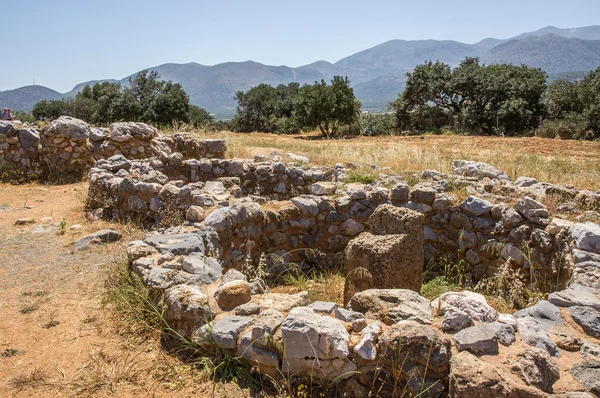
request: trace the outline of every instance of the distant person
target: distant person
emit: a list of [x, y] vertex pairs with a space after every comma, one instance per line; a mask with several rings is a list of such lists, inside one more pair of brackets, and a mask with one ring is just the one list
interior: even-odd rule
[[10, 109], [7, 110], [6, 120], [10, 121], [14, 120], [14, 118], [12, 114], [12, 110]]
[[2, 120], [7, 120], [8, 113], [8, 109], [6, 108], [4, 108], [1, 114], [2, 118]]

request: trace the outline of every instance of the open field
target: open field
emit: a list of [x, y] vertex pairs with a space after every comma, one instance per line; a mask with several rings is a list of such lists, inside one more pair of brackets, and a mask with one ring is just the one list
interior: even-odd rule
[[422, 138], [418, 136], [404, 137], [358, 137], [350, 139], [328, 141], [316, 139], [315, 135], [292, 136], [257, 133], [244, 134], [224, 132], [222, 133], [197, 133], [201, 137], [223, 138], [227, 140], [229, 157], [247, 158], [259, 153], [268, 153], [272, 151], [289, 152], [309, 157], [311, 163], [321, 165], [333, 165], [337, 162], [358, 162], [366, 165], [375, 164], [381, 167], [388, 167], [398, 173], [414, 170], [418, 171], [433, 169], [448, 173], [452, 171], [452, 161], [458, 159], [483, 161], [507, 172], [513, 179], [522, 176], [533, 177], [541, 181], [571, 185], [595, 191], [600, 189], [600, 142], [530, 138], [517, 138], [426, 135]]

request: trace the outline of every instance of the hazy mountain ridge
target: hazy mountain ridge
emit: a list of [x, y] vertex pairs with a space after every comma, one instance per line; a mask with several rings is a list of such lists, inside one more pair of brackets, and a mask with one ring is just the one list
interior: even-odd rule
[[[394, 100], [404, 88], [407, 73], [417, 65], [430, 60], [439, 60], [454, 66], [467, 56], [480, 58], [484, 63], [506, 63], [523, 64], [544, 69], [551, 76], [579, 76], [600, 66], [600, 25], [566, 29], [546, 27], [534, 32], [527, 32], [510, 39], [498, 39], [488, 38], [472, 45], [450, 40], [391, 40], [344, 58], [334, 63], [321, 60], [295, 68], [284, 66], [271, 66], [252, 61], [240, 62], [230, 62], [209, 66], [193, 62], [184, 64], [169, 63], [149, 68], [158, 72], [163, 79], [180, 83], [189, 95], [192, 103], [205, 108], [219, 116], [231, 116], [235, 111], [235, 92], [248, 89], [261, 83], [274, 85], [295, 82], [302, 84], [322, 79], [328, 80], [335, 75], [347, 75], [351, 81], [357, 96], [363, 103], [365, 109], [376, 110], [385, 110], [388, 102]], [[63, 94], [41, 86], [28, 86], [14, 90], [0, 92], [0, 106], [7, 106], [17, 110], [30, 110], [39, 99], [57, 99], [75, 95], [87, 84], [112, 80], [97, 80], [79, 84], [70, 92]], [[129, 76], [119, 81], [127, 86]]]

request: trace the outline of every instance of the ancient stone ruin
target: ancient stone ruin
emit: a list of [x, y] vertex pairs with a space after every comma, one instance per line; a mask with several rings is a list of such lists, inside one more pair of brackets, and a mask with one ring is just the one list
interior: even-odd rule
[[[400, 177], [382, 173], [373, 184], [347, 183], [350, 165], [308, 167], [294, 155], [265, 155], [250, 159], [226, 159], [223, 141], [196, 141], [188, 135], [162, 136], [148, 126], [137, 124], [113, 124], [101, 141], [92, 141], [90, 128], [73, 119], [62, 119], [47, 130], [37, 151], [23, 152], [19, 131], [8, 138], [19, 157], [34, 153], [55, 163], [62, 157], [45, 143], [54, 136], [61, 148], [88, 148], [77, 152], [97, 159], [89, 171], [89, 201], [93, 215], [116, 219], [132, 216], [161, 227], [126, 249], [132, 273], [139, 277], [165, 311], [169, 326], [190, 340], [229, 351], [257, 373], [278, 379], [291, 377], [339, 384], [350, 397], [376, 396], [544, 397], [556, 391], [583, 396], [600, 396], [600, 225], [585, 220], [600, 208], [600, 194], [523, 178], [511, 182], [507, 174], [481, 162], [456, 161], [453, 175], [426, 170], [412, 187]], [[515, 314], [498, 313], [481, 294], [470, 291], [447, 292], [431, 302], [419, 294], [426, 264], [441, 256], [464, 262], [478, 279], [494, 275], [506, 264], [546, 283], [556, 292]], [[271, 280], [302, 269], [343, 269], [346, 277], [344, 303], [310, 302], [306, 292], [291, 294], [270, 292], [264, 278], [254, 276], [260, 268]], [[572, 220], [554, 217], [543, 203], [552, 196], [564, 212], [574, 211]], [[81, 142], [73, 132], [80, 126], [83, 130]]]

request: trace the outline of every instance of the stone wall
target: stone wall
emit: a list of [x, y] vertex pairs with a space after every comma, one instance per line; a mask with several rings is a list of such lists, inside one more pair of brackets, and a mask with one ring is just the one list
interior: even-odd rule
[[[240, 268], [246, 261], [257, 265], [261, 256], [274, 254], [284, 257], [270, 256], [268, 262], [298, 262], [305, 266], [339, 266], [349, 240], [370, 228], [367, 220], [380, 205], [387, 204], [416, 211], [424, 215], [424, 264], [441, 257], [449, 257], [456, 261], [462, 259], [477, 279], [494, 274], [500, 264], [510, 261], [527, 275], [534, 274], [541, 280], [565, 283], [572, 265], [570, 257], [564, 255], [573, 239], [568, 232], [573, 223], [550, 215], [548, 209], [541, 203], [546, 197], [560, 195], [567, 205], [599, 208], [600, 196], [596, 193], [527, 180], [512, 182], [503, 177], [499, 179], [485, 167], [486, 175], [472, 175], [474, 171], [457, 162], [457, 175], [450, 176], [432, 171], [423, 172], [423, 181], [411, 187], [397, 177], [385, 177], [372, 184], [343, 183], [347, 170], [342, 164], [332, 168], [310, 168], [289, 163], [232, 159], [182, 159], [174, 153], [165, 163], [157, 160], [131, 161], [118, 157], [98, 162], [89, 174], [91, 199], [102, 197], [112, 198], [107, 213], [127, 214], [136, 213], [158, 222], [165, 211], [175, 209], [190, 222], [202, 222], [206, 216], [205, 225], [216, 228], [224, 245], [223, 259], [226, 268]], [[99, 200], [96, 206], [104, 207]]]
[[183, 159], [194, 158], [223, 158], [226, 151], [226, 146], [224, 140], [198, 140], [185, 133], [177, 133], [171, 136], [159, 134], [157, 129], [142, 123], [113, 123], [108, 129], [91, 127], [83, 121], [65, 116], [53, 121], [45, 128], [40, 130], [10, 122], [0, 122], [0, 162], [6, 167], [18, 169], [26, 173], [38, 172], [40, 167], [54, 171], [75, 170], [86, 172], [97, 160], [104, 159], [117, 155], [122, 155], [130, 159], [154, 157], [167, 161], [174, 152]]
[[[353, 294], [345, 308], [334, 302], [309, 302], [307, 291], [293, 294], [270, 293], [261, 279], [249, 279], [237, 270], [224, 268], [223, 256], [231, 242], [221, 239], [221, 232], [210, 226], [195, 224], [148, 235], [144, 240], [130, 243], [127, 252], [132, 272], [139, 276], [157, 300], [165, 306], [166, 321], [175, 331], [201, 345], [209, 345], [229, 352], [258, 374], [289, 381], [297, 377], [303, 378], [304, 383], [336, 386], [348, 397], [380, 396], [469, 397], [515, 396], [544, 397], [552, 393], [583, 392], [598, 393], [600, 377], [600, 289], [600, 262], [588, 261], [579, 265], [569, 288], [550, 294], [549, 298], [513, 314], [500, 314], [479, 294], [467, 291], [445, 293], [431, 302], [414, 291], [402, 289], [370, 289]], [[600, 256], [600, 227], [596, 224], [575, 224], [569, 228], [576, 250], [585, 250], [587, 257]], [[235, 225], [250, 228], [258, 215], [258, 204], [238, 201]], [[389, 227], [406, 222], [406, 213], [395, 211], [393, 206], [381, 206], [369, 222], [374, 225], [383, 213]], [[312, 209], [312, 204], [305, 203], [292, 212]], [[408, 231], [403, 228], [391, 230], [387, 228], [384, 233]], [[407, 248], [409, 258], [416, 248]]]

